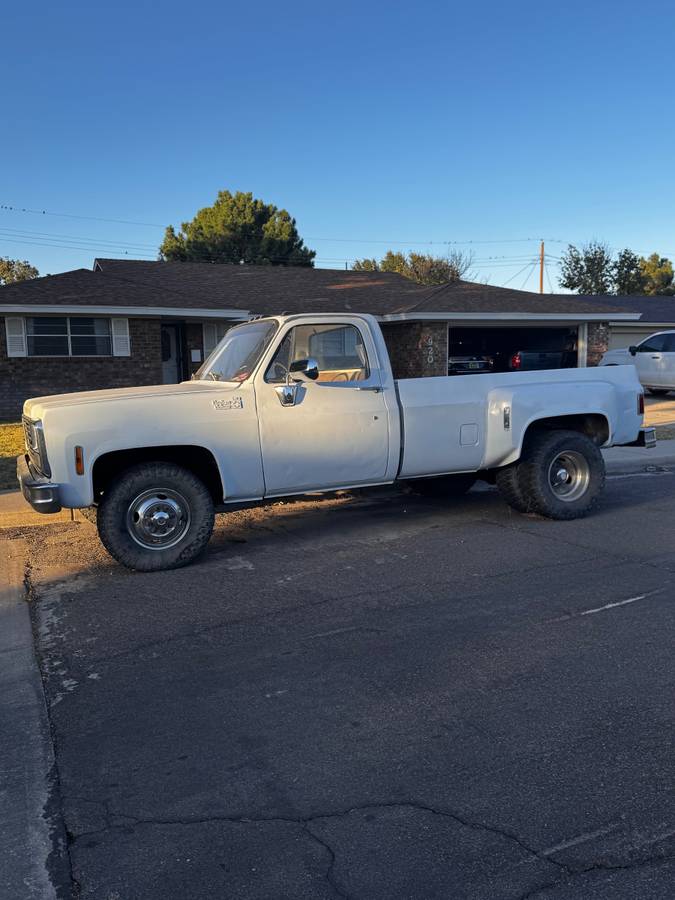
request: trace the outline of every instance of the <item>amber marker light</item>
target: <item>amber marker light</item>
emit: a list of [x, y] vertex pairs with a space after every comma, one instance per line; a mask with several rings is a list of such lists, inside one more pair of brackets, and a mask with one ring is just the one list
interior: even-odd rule
[[75, 448], [75, 470], [78, 475], [84, 475], [84, 467], [83, 450], [82, 446], [77, 445]]

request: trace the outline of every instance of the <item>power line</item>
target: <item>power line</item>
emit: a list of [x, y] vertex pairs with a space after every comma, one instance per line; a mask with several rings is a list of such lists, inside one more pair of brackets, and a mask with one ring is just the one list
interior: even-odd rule
[[534, 272], [538, 261], [535, 257], [535, 260], [533, 261], [531, 269], [528, 272], [524, 280], [520, 290], [524, 290], [527, 283]]
[[[64, 242], [68, 244], [79, 243], [95, 244], [136, 249], [140, 252], [145, 251], [155, 252], [157, 248], [156, 244], [105, 239], [94, 236], [87, 236], [0, 227], [0, 235], [7, 237], [23, 237], [32, 239], [45, 239], [51, 242]], [[481, 263], [498, 260], [509, 260], [516, 262], [529, 259], [529, 254], [523, 254], [512, 256], [502, 254], [484, 256], [473, 259], [472, 263]], [[329, 259], [339, 262], [355, 261], [357, 258], [351, 258], [336, 257], [330, 258], [322, 257], [322, 259]]]
[[92, 242], [96, 242], [100, 244], [111, 244], [117, 246], [122, 246], [145, 249], [154, 251], [157, 246], [156, 244], [133, 242], [122, 240], [110, 240], [96, 237], [72, 235], [48, 232], [31, 231], [0, 227], [0, 233], [9, 236], [27, 237], [31, 238], [36, 237], [40, 238], [55, 239], [71, 242], [75, 241]]
[[75, 214], [53, 212], [42, 209], [33, 209], [5, 204], [0, 204], [0, 210], [25, 213], [65, 218], [104, 222], [147, 227], [163, 228], [167, 227], [154, 223], [142, 222], [120, 219], [101, 217], [77, 215]]
[[[516, 278], [532, 264], [532, 260], [529, 260], [522, 268], [507, 280], [507, 281], [503, 283], [502, 287], [506, 287], [509, 284]], [[536, 258], [533, 263], [536, 264]]]
[[555, 293], [554, 292], [551, 280], [549, 273], [549, 269], [547, 264], [545, 260], [544, 265], [544, 267], [549, 287], [551, 293]]
[[[439, 246], [474, 245], [517, 243], [540, 241], [542, 239], [535, 237], [498, 239], [442, 240], [397, 240], [321, 237], [310, 237], [303, 240], [310, 241], [345, 243], [385, 244], [394, 245], [418, 245]], [[165, 225], [154, 223], [107, 217], [58, 212], [42, 209], [37, 209], [4, 203], [0, 205], [0, 210], [5, 211], [81, 220], [102, 222], [166, 229]], [[546, 238], [545, 240], [552, 243], [569, 243], [563, 239]]]

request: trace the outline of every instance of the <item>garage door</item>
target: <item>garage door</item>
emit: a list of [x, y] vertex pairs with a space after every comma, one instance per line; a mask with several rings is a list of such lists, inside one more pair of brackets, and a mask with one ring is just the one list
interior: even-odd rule
[[609, 338], [609, 349], [618, 349], [638, 344], [646, 338], [657, 331], [661, 330], [657, 325], [650, 328], [642, 328], [622, 329], [612, 328]]
[[535, 327], [531, 328], [517, 327], [450, 327], [449, 331], [449, 371], [454, 374], [477, 370], [480, 364], [480, 370], [501, 372], [514, 370], [577, 367], [577, 327]]

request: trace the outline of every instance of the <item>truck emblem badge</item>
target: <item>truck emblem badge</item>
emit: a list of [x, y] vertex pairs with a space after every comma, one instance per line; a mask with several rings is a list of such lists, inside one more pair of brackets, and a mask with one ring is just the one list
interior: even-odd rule
[[235, 409], [243, 409], [243, 401], [242, 397], [235, 397], [229, 400], [219, 399], [212, 400], [214, 408], [218, 410]]

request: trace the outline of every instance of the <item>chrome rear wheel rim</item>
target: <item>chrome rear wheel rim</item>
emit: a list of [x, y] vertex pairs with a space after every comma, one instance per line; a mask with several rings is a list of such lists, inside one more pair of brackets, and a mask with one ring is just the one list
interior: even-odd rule
[[134, 541], [144, 549], [155, 550], [166, 550], [178, 544], [186, 534], [191, 520], [189, 504], [183, 495], [174, 490], [166, 488], [153, 488], [143, 492], [133, 499], [127, 508], [126, 521], [127, 531]]
[[578, 500], [588, 491], [591, 477], [590, 464], [584, 455], [577, 451], [567, 450], [558, 454], [552, 461], [548, 470], [548, 481], [550, 489], [556, 498], [564, 502], [572, 503]]

